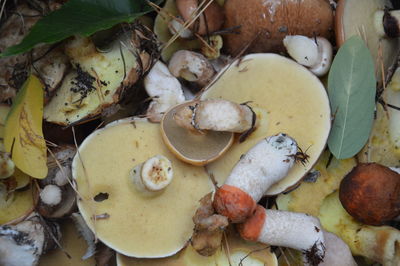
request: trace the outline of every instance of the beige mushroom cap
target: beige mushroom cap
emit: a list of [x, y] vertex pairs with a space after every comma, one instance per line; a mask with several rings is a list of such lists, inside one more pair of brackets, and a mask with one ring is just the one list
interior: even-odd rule
[[233, 167], [242, 155], [263, 138], [283, 132], [294, 138], [298, 144], [310, 157], [306, 164], [297, 163], [290, 171], [288, 176], [274, 185], [267, 191], [267, 195], [274, 195], [289, 189], [298, 183], [305, 174], [311, 169], [324, 149], [330, 130], [331, 121], [329, 101], [324, 87], [317, 77], [312, 74], [305, 68], [291, 60], [276, 54], [251, 54], [229, 65], [210, 87], [201, 95], [201, 99], [214, 98], [220, 98], [236, 102], [245, 102], [249, 101], [257, 115], [258, 127], [244, 142], [239, 144], [235, 143], [227, 152], [222, 159], [207, 165], [208, 171], [214, 174], [219, 184], [223, 184]]
[[[91, 230], [95, 232], [98, 238], [113, 249], [124, 255], [145, 258], [167, 257], [174, 254], [183, 248], [192, 235], [194, 225], [191, 219], [199, 205], [198, 200], [212, 190], [212, 184], [203, 168], [191, 166], [180, 161], [168, 151], [163, 142], [158, 124], [150, 123], [146, 120], [125, 119], [111, 124], [104, 128], [94, 132], [82, 143], [72, 165], [72, 172], [82, 199], [78, 201], [79, 210]], [[159, 195], [152, 197], [145, 197], [138, 192], [129, 178], [129, 172], [136, 165], [158, 154], [165, 156], [171, 161], [174, 172], [174, 178], [167, 188]], [[108, 193], [108, 199], [99, 202], [92, 199], [100, 193]], [[102, 215], [103, 219], [94, 220], [93, 215]]]

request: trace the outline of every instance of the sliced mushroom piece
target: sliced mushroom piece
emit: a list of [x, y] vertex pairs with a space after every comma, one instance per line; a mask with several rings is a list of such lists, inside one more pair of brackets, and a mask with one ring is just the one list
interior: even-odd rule
[[400, 46], [400, 41], [397, 39], [381, 38], [376, 30], [374, 25], [375, 19], [375, 12], [387, 8], [391, 8], [393, 4], [388, 0], [365, 0], [361, 6], [359, 1], [355, 0], [340, 0], [336, 9], [335, 22], [336, 43], [340, 46], [349, 38], [354, 35], [360, 35], [366, 42], [374, 59], [378, 81], [382, 81], [382, 65], [385, 72], [393, 62]]
[[[124, 90], [128, 88], [136, 82], [140, 76], [142, 70], [147, 68], [149, 63], [149, 56], [140, 50], [135, 41], [137, 32], [134, 29], [121, 35], [110, 44], [110, 49], [105, 52], [99, 52], [90, 38], [80, 37], [76, 37], [66, 44], [66, 52], [71, 59], [75, 69], [67, 75], [51, 100], [45, 107], [44, 112], [44, 117], [46, 121], [62, 125], [68, 125], [82, 121], [86, 121], [91, 118], [98, 116], [104, 108], [116, 103], [120, 100]], [[141, 58], [136, 58], [138, 54]]]
[[234, 140], [234, 135], [232, 132], [214, 131], [208, 131], [203, 134], [191, 132], [177, 124], [175, 120], [176, 113], [184, 107], [192, 104], [192, 102], [188, 102], [178, 105], [169, 110], [163, 117], [161, 124], [161, 132], [163, 140], [170, 151], [179, 159], [187, 163], [198, 166], [205, 165], [220, 158], [229, 148], [232, 144]]
[[202, 94], [200, 99], [223, 99], [235, 102], [242, 102], [249, 101], [257, 116], [258, 125], [255, 130], [243, 143], [232, 146], [224, 156], [223, 160], [218, 160], [206, 166], [207, 170], [215, 176], [219, 184], [223, 184], [234, 166], [243, 154], [263, 138], [283, 132], [291, 136], [309, 157], [303, 164], [299, 163], [292, 168], [287, 177], [275, 184], [267, 191], [267, 195], [275, 195], [290, 189], [298, 183], [315, 164], [324, 149], [330, 131], [331, 121], [329, 102], [326, 91], [319, 79], [305, 68], [292, 60], [275, 54], [252, 54], [234, 62], [221, 72], [211, 84]]
[[[72, 168], [73, 177], [77, 185], [79, 195], [78, 206], [81, 214], [89, 227], [101, 241], [118, 252], [130, 256], [145, 258], [156, 258], [170, 256], [176, 253], [184, 247], [190, 239], [194, 225], [192, 218], [199, 204], [198, 200], [204, 195], [212, 191], [212, 185], [204, 168], [191, 166], [178, 160], [168, 151], [163, 142], [158, 124], [151, 123], [144, 119], [130, 118], [109, 124], [104, 128], [93, 132], [81, 145], [73, 161]], [[163, 155], [171, 161], [174, 172], [174, 178], [161, 194], [153, 197], [145, 197], [136, 189], [129, 176], [130, 170], [136, 165], [156, 155]], [[95, 202], [94, 197], [101, 193], [107, 194], [107, 199]]]
[[204, 266], [227, 265], [249, 265], [260, 266], [264, 265], [273, 266], [278, 266], [277, 258], [268, 245], [257, 243], [253, 243], [244, 240], [231, 228], [226, 232], [227, 237], [223, 239], [223, 244], [222, 248], [218, 249], [215, 254], [209, 257], [202, 256], [197, 253], [191, 245], [189, 245], [183, 250], [174, 256], [160, 259], [143, 259], [131, 258], [118, 253], [117, 254], [117, 266], [151, 266], [155, 265], [172, 266]]

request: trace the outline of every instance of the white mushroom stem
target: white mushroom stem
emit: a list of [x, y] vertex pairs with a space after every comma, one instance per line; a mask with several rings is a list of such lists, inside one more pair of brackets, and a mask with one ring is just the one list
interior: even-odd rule
[[145, 89], [149, 96], [153, 98], [147, 111], [147, 115], [151, 122], [158, 122], [161, 120], [163, 113], [172, 107], [176, 105], [185, 101], [181, 85], [177, 79], [170, 73], [167, 66], [162, 63], [163, 62], [158, 61], [153, 67], [145, 78], [144, 83]]
[[201, 86], [207, 85], [211, 80], [215, 73], [214, 69], [210, 62], [201, 54], [185, 50], [180, 50], [175, 53], [170, 60], [168, 68], [169, 67], [170, 72], [176, 77], [179, 77], [191, 82], [195, 82]]
[[75, 226], [81, 237], [83, 237], [86, 242], [88, 246], [86, 252], [82, 257], [83, 261], [93, 256], [96, 252], [96, 240], [95, 236], [92, 231], [88, 227], [80, 213], [72, 213], [71, 217], [75, 225]]
[[254, 127], [255, 121], [255, 115], [251, 108], [244, 104], [239, 104], [225, 100], [219, 99], [208, 99], [210, 100], [198, 101], [193, 102], [193, 104], [184, 106], [174, 114], [174, 119], [178, 125], [190, 130], [201, 130], [224, 131], [229, 132], [242, 133], [247, 131]]
[[[323, 230], [324, 241], [326, 250], [325, 252], [325, 256], [322, 261], [318, 266], [357, 266], [357, 265], [347, 244], [341, 239], [334, 234]], [[310, 265], [311, 266], [313, 265], [306, 261], [306, 258], [304, 258], [306, 266]]]
[[380, 10], [375, 12], [374, 17], [374, 23], [375, 29], [379, 36], [381, 37], [385, 37], [385, 36], [389, 37], [394, 38], [400, 37], [400, 10], [386, 11], [385, 11]]
[[161, 191], [167, 187], [171, 183], [173, 176], [172, 164], [170, 160], [164, 156], [160, 155], [155, 156], [150, 158], [145, 162], [134, 167], [131, 171], [130, 176], [135, 186], [139, 191], [144, 192], [157, 192]]
[[62, 192], [60, 188], [56, 185], [46, 185], [42, 190], [40, 193], [40, 198], [43, 203], [47, 205], [52, 206], [58, 205], [61, 201], [62, 197]]
[[283, 41], [285, 47], [290, 56], [300, 64], [308, 67], [311, 72], [318, 76], [324, 76], [328, 71], [332, 62], [333, 55], [332, 46], [328, 40], [322, 37], [310, 38], [305, 36], [297, 35], [287, 35]]
[[169, 22], [168, 27], [171, 33], [171, 34], [176, 35], [174, 34], [179, 34], [179, 37], [184, 38], [189, 38], [193, 37], [193, 34], [191, 30], [187, 28], [186, 30], [183, 25], [184, 24], [183, 20], [182, 20], [178, 18], [174, 18]]
[[245, 154], [241, 158], [234, 168], [222, 187], [217, 190], [214, 199], [214, 207], [217, 212], [227, 217], [233, 222], [243, 222], [247, 217], [251, 215], [258, 202], [271, 185], [279, 181], [285, 177], [294, 164], [296, 155], [298, 149], [296, 141], [285, 134], [281, 133], [262, 140], [258, 143]]
[[307, 261], [311, 262], [321, 262], [325, 256], [324, 235], [318, 219], [312, 216], [302, 213], [298, 213], [276, 210], [268, 210], [259, 205], [258, 205], [253, 215], [242, 224], [238, 225], [238, 229], [241, 236], [245, 239], [251, 241], [255, 241], [271, 245], [287, 247], [302, 251], [305, 256]]
[[1, 151], [0, 152], [0, 179], [8, 178], [9, 177], [14, 174], [15, 166], [14, 162], [11, 159], [8, 153]]

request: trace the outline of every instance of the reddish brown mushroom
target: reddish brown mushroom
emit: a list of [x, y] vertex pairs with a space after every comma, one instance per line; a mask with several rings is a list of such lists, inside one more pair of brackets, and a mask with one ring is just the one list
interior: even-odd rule
[[365, 224], [374, 225], [382, 225], [400, 215], [400, 175], [389, 168], [376, 163], [363, 163], [355, 167], [350, 173], [345, 176], [340, 185], [339, 192], [339, 197], [342, 204], [346, 211], [357, 220]]

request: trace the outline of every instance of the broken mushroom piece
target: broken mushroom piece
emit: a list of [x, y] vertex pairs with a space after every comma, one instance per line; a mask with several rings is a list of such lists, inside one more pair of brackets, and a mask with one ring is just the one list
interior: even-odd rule
[[356, 221], [353, 217], [348, 214], [341, 204], [338, 195], [338, 191], [328, 196], [323, 202], [321, 206], [319, 217], [324, 229], [335, 234], [343, 240], [350, 248], [354, 256], [363, 256], [384, 265], [399, 265], [400, 261], [400, 251], [399, 247], [400, 237], [400, 231], [390, 226], [374, 226], [366, 225]]
[[180, 77], [190, 82], [194, 82], [201, 86], [207, 85], [211, 80], [215, 73], [214, 69], [210, 62], [203, 55], [198, 53], [185, 50], [180, 50], [175, 53], [170, 60], [168, 67], [172, 75], [176, 77]]
[[166, 111], [172, 107], [185, 101], [185, 99], [180, 82], [170, 73], [167, 66], [160, 61], [158, 61], [152, 68], [147, 75], [144, 80], [144, 84], [147, 94], [152, 97], [152, 101], [149, 106], [146, 115], [150, 121], [155, 122], [160, 122], [163, 115]]
[[218, 213], [227, 217], [232, 223], [239, 223], [243, 222], [252, 215], [258, 202], [271, 185], [279, 181], [286, 176], [296, 160], [296, 156], [298, 149], [296, 141], [285, 134], [280, 134], [263, 139], [253, 147], [245, 154], [241, 158], [233, 169], [222, 187], [218, 188], [215, 194], [213, 206]]
[[[140, 258], [156, 258], [170, 256], [182, 249], [188, 242], [192, 234], [194, 226], [192, 217], [199, 205], [198, 199], [212, 191], [212, 185], [204, 168], [191, 166], [176, 159], [173, 154], [168, 151], [163, 142], [158, 124], [151, 123], [144, 119], [130, 118], [109, 124], [104, 128], [95, 131], [81, 144], [72, 164], [73, 177], [76, 182], [79, 196], [78, 205], [81, 214], [89, 227], [104, 244], [123, 254]], [[144, 197], [134, 186], [129, 176], [130, 171], [134, 165], [147, 160], [156, 155], [162, 155], [169, 159], [173, 167], [174, 177], [172, 181], [164, 191], [156, 197]]]
[[318, 76], [322, 76], [328, 73], [332, 62], [333, 53], [331, 44], [327, 39], [322, 37], [310, 38], [304, 36], [298, 35], [289, 35], [284, 38], [283, 42], [290, 56], [298, 62], [298, 63], [308, 67], [311, 72]]
[[317, 265], [323, 261], [325, 254], [324, 237], [322, 229], [317, 218], [303, 213], [297, 213], [284, 211], [264, 209], [261, 205], [257, 205], [254, 214], [245, 221], [244, 223], [237, 225], [240, 235], [246, 240], [259, 242], [270, 245], [287, 247], [302, 251], [305, 257], [306, 261], [312, 265]]
[[138, 191], [148, 194], [154, 195], [154, 193], [160, 192], [164, 190], [171, 182], [173, 177], [173, 173], [172, 164], [170, 160], [164, 156], [160, 155], [157, 155], [148, 159], [144, 162], [134, 167], [130, 172], [130, 176], [135, 186]]
[[400, 18], [400, 11], [398, 10], [394, 10], [390, 11], [386, 10], [385, 11], [381, 10], [377, 10], [374, 15], [375, 23], [375, 28], [377, 32], [380, 37], [384, 37], [386, 36], [391, 38], [395, 38], [400, 37], [400, 26], [399, 22]]
[[254, 130], [256, 119], [256, 115], [252, 109], [247, 104], [240, 104], [220, 99], [208, 99], [203, 101], [195, 101], [191, 104], [182, 106], [174, 115], [174, 119], [178, 125], [192, 131], [201, 130], [221, 131], [239, 133], [245, 133]]
[[[194, 102], [187, 102], [180, 105], [178, 105], [170, 109], [163, 117], [161, 124], [161, 131], [164, 142], [168, 149], [179, 159], [187, 163], [198, 166], [202, 166], [218, 159], [226, 152], [233, 143], [234, 139], [234, 135], [232, 132], [212, 131], [208, 131], [204, 134], [200, 134], [196, 131], [189, 132], [186, 128], [179, 126], [176, 122], [176, 113], [183, 110], [188, 110], [186, 106], [191, 106]], [[182, 121], [187, 121], [184, 123], [190, 123], [191, 120], [184, 117]], [[192, 112], [189, 112], [189, 116], [191, 116]], [[190, 128], [190, 125], [186, 126]]]
[[400, 174], [382, 165], [374, 163], [358, 164], [350, 173], [344, 177], [340, 185], [339, 192], [339, 198], [345, 210], [357, 220], [365, 224], [372, 225], [382, 225], [392, 220], [400, 215]]
[[382, 73], [386, 73], [388, 68], [395, 62], [396, 55], [400, 46], [400, 41], [396, 38], [381, 38], [375, 28], [375, 17], [374, 15], [377, 10], [392, 9], [392, 2], [388, 0], [365, 0], [361, 6], [359, 0], [340, 0], [338, 3], [335, 16], [335, 26], [336, 42], [339, 47], [349, 38], [354, 35], [360, 35], [365, 40], [368, 47], [374, 60], [377, 76], [377, 80], [381, 82], [384, 80]]
[[98, 51], [90, 38], [82, 37], [75, 37], [66, 44], [66, 53], [71, 59], [74, 69], [66, 75], [61, 85], [56, 92], [55, 96], [51, 100], [44, 108], [44, 117], [46, 121], [66, 126], [75, 123], [82, 121], [86, 121], [101, 114], [102, 110], [107, 107], [118, 102], [123, 95], [124, 90], [128, 88], [136, 82], [140, 77], [140, 73], [148, 67], [150, 60], [146, 52], [140, 50], [136, 40], [139, 33], [136, 33], [137, 27], [133, 26], [131, 30], [123, 33], [110, 43], [110, 48], [105, 52]]
[[257, 126], [241, 145], [233, 145], [225, 154], [223, 160], [218, 160], [207, 165], [207, 171], [215, 176], [217, 183], [223, 184], [242, 154], [246, 153], [253, 146], [267, 136], [271, 136], [283, 132], [295, 139], [298, 145], [303, 148], [308, 157], [308, 162], [294, 165], [285, 178], [270, 187], [266, 194], [275, 195], [292, 188], [310, 171], [324, 149], [329, 133], [331, 124], [330, 107], [326, 91], [319, 79], [305, 68], [292, 60], [275, 54], [252, 54], [235, 61], [225, 68], [205, 90], [200, 96], [200, 100], [211, 99], [222, 99], [238, 103], [249, 101], [257, 116]]
[[[224, 14], [221, 6], [216, 2], [212, 0], [210, 1], [201, 1], [200, 3], [196, 0], [176, 0], [176, 6], [180, 14], [183, 18], [185, 22], [192, 21], [195, 21], [191, 24], [190, 28], [192, 31], [201, 35], [209, 34], [220, 29], [224, 21]], [[207, 6], [208, 6], [201, 14], [200, 10]], [[194, 19], [199, 13], [200, 15], [198, 19]]]
[[16, 225], [4, 225], [0, 227], [0, 264], [10, 266], [28, 266], [37, 265], [41, 255], [56, 247], [56, 241], [59, 241], [61, 237], [60, 229], [58, 224], [50, 222], [47, 223], [41, 218], [37, 214], [33, 213], [30, 217]]

